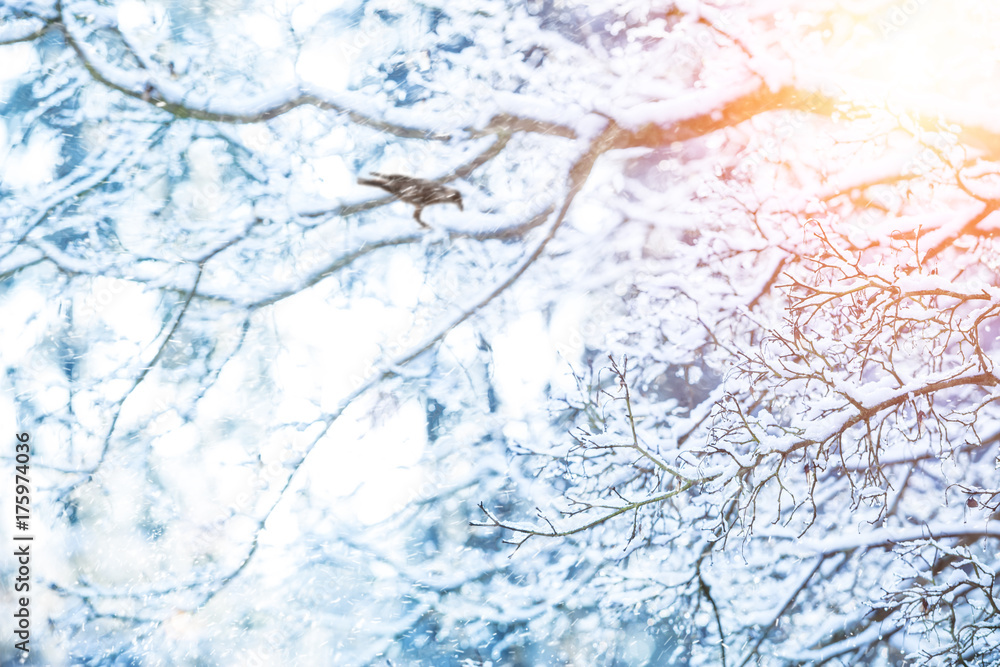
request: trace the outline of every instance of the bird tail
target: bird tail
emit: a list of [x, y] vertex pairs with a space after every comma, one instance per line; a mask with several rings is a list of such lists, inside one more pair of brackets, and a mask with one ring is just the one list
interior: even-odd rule
[[358, 178], [358, 184], [364, 185], [380, 187], [388, 182], [387, 178], [382, 174], [375, 172], [371, 172], [368, 178]]

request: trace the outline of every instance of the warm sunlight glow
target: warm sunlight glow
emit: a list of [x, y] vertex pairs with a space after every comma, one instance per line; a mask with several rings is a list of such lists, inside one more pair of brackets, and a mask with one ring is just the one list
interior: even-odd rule
[[[1000, 6], [982, 0], [948, 3], [929, 0], [907, 0], [888, 5], [882, 12], [861, 16], [851, 15], [850, 28], [843, 28], [847, 40], [834, 34], [836, 69], [843, 74], [837, 81], [849, 95], [881, 99], [910, 109], [926, 111], [956, 104], [975, 105], [986, 82], [995, 87], [998, 57], [997, 41], [989, 28], [1000, 16]], [[980, 63], [974, 68], [967, 67], [970, 62]]]

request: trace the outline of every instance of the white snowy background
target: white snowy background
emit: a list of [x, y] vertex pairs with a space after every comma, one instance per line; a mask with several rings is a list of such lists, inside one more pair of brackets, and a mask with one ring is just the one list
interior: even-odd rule
[[[1000, 9], [986, 1], [636, 2], [180, 1], [11, 1], [0, 7], [0, 423], [32, 436], [32, 650], [26, 665], [829, 665], [998, 664], [1000, 499], [997, 351], [1000, 122], [997, 118]], [[409, 205], [356, 182], [371, 171], [435, 178], [462, 192], [465, 207], [430, 206], [420, 229]], [[14, 608], [14, 561], [0, 558], [0, 607]], [[0, 539], [12, 545], [13, 485], [5, 481]], [[0, 663], [19, 664], [6, 611]], [[14, 473], [13, 440], [0, 457]]]

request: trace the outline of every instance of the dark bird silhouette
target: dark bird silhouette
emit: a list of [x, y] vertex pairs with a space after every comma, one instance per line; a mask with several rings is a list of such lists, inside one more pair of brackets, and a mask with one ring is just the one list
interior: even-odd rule
[[378, 187], [390, 193], [400, 200], [415, 206], [414, 218], [422, 227], [429, 228], [427, 224], [423, 222], [420, 216], [424, 207], [435, 204], [455, 203], [460, 210], [464, 210], [461, 194], [458, 190], [445, 186], [433, 181], [399, 174], [384, 174], [373, 172], [366, 178], [358, 178], [358, 184]]

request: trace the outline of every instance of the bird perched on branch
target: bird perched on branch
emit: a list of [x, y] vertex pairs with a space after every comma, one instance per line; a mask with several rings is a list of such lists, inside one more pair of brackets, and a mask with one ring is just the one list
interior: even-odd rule
[[378, 187], [390, 193], [400, 200], [415, 206], [414, 218], [422, 227], [429, 228], [427, 224], [423, 222], [420, 216], [424, 207], [435, 204], [455, 203], [460, 210], [464, 210], [461, 194], [458, 190], [444, 186], [437, 182], [399, 174], [384, 174], [373, 172], [366, 178], [358, 178], [358, 184]]

